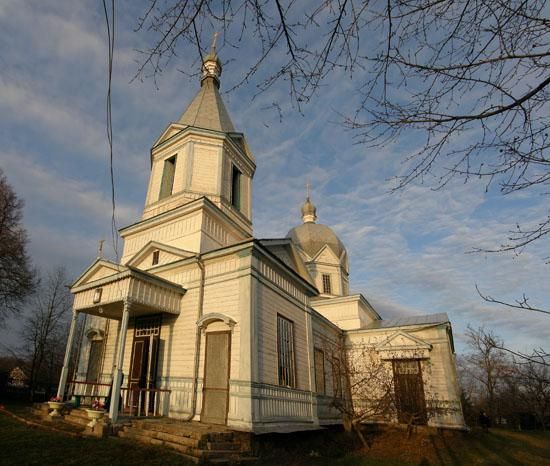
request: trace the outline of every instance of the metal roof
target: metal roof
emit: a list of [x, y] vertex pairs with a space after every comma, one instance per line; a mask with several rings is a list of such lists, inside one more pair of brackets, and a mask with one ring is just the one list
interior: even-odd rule
[[439, 324], [449, 322], [448, 314], [444, 313], [438, 313], [436, 314], [408, 317], [399, 317], [394, 319], [374, 321], [367, 326], [366, 329], [376, 329], [396, 327], [407, 326], [420, 325]]
[[178, 121], [179, 124], [225, 132], [235, 132], [232, 121], [219, 93], [217, 85], [213, 77], [206, 77], [201, 84], [201, 88], [193, 100]]

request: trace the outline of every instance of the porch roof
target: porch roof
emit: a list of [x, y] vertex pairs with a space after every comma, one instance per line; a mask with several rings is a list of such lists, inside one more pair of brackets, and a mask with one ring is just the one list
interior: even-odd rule
[[98, 260], [72, 285], [71, 291], [74, 295], [74, 309], [77, 311], [118, 320], [122, 315], [124, 301], [130, 302], [130, 315], [150, 314], [160, 312], [178, 315], [180, 311], [180, 301], [186, 290], [182, 286], [130, 266], [124, 266], [103, 260]]

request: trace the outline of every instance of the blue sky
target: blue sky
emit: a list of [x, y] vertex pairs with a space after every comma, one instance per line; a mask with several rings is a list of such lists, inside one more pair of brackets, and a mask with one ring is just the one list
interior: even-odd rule
[[[255, 97], [257, 83], [251, 82], [223, 96], [237, 130], [244, 132], [258, 164], [254, 182], [254, 232], [257, 237], [282, 237], [301, 220], [299, 210], [304, 198], [306, 181], [309, 177], [320, 223], [329, 224], [340, 236], [349, 251], [352, 291], [362, 292], [384, 317], [447, 312], [452, 320], [459, 352], [466, 325], [486, 325], [513, 347], [525, 351], [538, 346], [550, 346], [550, 317], [508, 310], [482, 302], [475, 290], [476, 282], [483, 292], [510, 301], [526, 293], [535, 305], [550, 309], [550, 290], [544, 258], [548, 256], [548, 241], [538, 243], [519, 254], [471, 254], [473, 247], [494, 248], [503, 243], [517, 221], [535, 220], [548, 209], [540, 192], [503, 197], [495, 191], [485, 192], [485, 185], [454, 180], [443, 191], [432, 191], [429, 186], [415, 185], [392, 195], [390, 178], [406, 170], [401, 161], [418, 143], [414, 135], [405, 133], [400, 141], [374, 150], [355, 143], [354, 134], [337, 123], [356, 104], [360, 77], [334, 73], [314, 99], [299, 112], [290, 107], [284, 82]], [[4, 1], [0, 5], [0, 165], [17, 193], [26, 202], [24, 222], [30, 237], [30, 253], [39, 269], [63, 263], [74, 277], [95, 259], [98, 239], [110, 239], [110, 191], [105, 115], [107, 48], [105, 26], [100, 2], [36, 1]], [[156, 84], [150, 79], [131, 81], [137, 69], [137, 49], [146, 47], [150, 37], [134, 31], [141, 4], [118, 6], [113, 91], [113, 116], [118, 225], [122, 227], [137, 220], [142, 210], [149, 171], [149, 148], [168, 123], [178, 118], [199, 88], [199, 81], [180, 72], [195, 72], [197, 56], [181, 54], [163, 73]], [[220, 57], [227, 62], [222, 75], [222, 92], [238, 82], [247, 65], [238, 56], [247, 56], [254, 44], [239, 50], [225, 50], [221, 41]], [[285, 111], [282, 121], [270, 105], [278, 102]], [[17, 321], [12, 321], [3, 338], [17, 328]], [[282, 55], [274, 55], [273, 61], [285, 59]]]

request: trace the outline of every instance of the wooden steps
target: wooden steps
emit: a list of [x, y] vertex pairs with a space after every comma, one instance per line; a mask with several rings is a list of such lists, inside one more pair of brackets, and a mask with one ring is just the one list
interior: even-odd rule
[[193, 422], [184, 422], [164, 419], [162, 420], [136, 420], [117, 433], [121, 437], [131, 439], [143, 443], [164, 446], [172, 449], [178, 452], [195, 463], [238, 464], [255, 460], [250, 454], [249, 448], [250, 442], [248, 434], [231, 431], [223, 427], [207, 425]]

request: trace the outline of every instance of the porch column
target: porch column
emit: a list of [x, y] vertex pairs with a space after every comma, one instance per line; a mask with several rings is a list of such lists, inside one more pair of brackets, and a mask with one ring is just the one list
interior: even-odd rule
[[122, 370], [127, 329], [128, 327], [129, 316], [131, 305], [129, 300], [124, 300], [122, 318], [121, 322], [117, 352], [116, 357], [116, 366], [113, 377], [111, 396], [109, 411], [109, 418], [115, 423], [118, 417], [120, 394], [122, 381]]
[[63, 365], [61, 372], [60, 379], [58, 387], [57, 396], [63, 398], [66, 386], [69, 368], [69, 364], [71, 351], [73, 343], [75, 332], [78, 317], [78, 313], [74, 308], [73, 310], [72, 317], [66, 348]]

